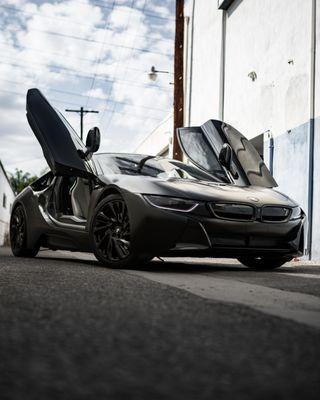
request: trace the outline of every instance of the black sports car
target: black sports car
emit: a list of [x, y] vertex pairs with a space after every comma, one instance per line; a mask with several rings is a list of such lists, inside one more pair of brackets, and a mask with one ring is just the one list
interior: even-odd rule
[[228, 257], [236, 258], [249, 267], [274, 268], [304, 253], [306, 216], [297, 204], [285, 195], [273, 189], [277, 185], [255, 148], [247, 139], [228, 124], [215, 120], [210, 120], [200, 127], [182, 128], [177, 131], [181, 147], [192, 164], [170, 159], [136, 154], [93, 154], [99, 149], [100, 135], [98, 128], [89, 130], [85, 147], [76, 133], [60, 113], [53, 108], [38, 89], [30, 89], [27, 94], [27, 119], [43, 150], [44, 155], [51, 170], [18, 195], [13, 206], [11, 220], [11, 246], [15, 256], [32, 257], [37, 254], [40, 246], [52, 249], [93, 252], [99, 261], [110, 267], [126, 267], [149, 260], [156, 256]]

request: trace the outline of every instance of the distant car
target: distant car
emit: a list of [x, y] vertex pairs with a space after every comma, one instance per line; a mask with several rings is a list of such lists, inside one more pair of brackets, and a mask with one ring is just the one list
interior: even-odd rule
[[88, 132], [86, 147], [62, 115], [52, 107], [38, 89], [30, 89], [27, 94], [27, 119], [43, 150], [44, 155], [51, 170], [24, 190], [16, 199], [13, 206], [11, 220], [11, 245], [14, 256], [35, 257], [41, 246], [54, 250], [61, 249], [74, 251], [93, 252], [102, 264], [114, 268], [124, 268], [150, 260], [155, 256], [222, 257], [236, 258], [247, 267], [270, 269], [276, 268], [304, 252], [306, 216], [297, 204], [285, 195], [273, 189], [277, 185], [257, 151], [247, 139], [228, 124], [215, 120], [210, 120], [200, 127], [182, 128], [177, 131], [182, 150], [193, 165], [166, 158], [132, 154], [93, 154], [99, 149], [100, 131], [95, 127]]

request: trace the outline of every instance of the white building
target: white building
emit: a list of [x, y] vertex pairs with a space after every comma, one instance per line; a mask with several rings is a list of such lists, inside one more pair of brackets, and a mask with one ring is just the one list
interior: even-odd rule
[[11, 209], [15, 196], [10, 184], [9, 179], [0, 160], [0, 246], [2, 246], [7, 238], [9, 233], [9, 225]]
[[232, 125], [249, 138], [254, 139], [270, 169], [273, 173], [281, 191], [298, 201], [312, 219], [312, 259], [320, 259], [320, 56], [320, 0], [185, 0], [185, 61], [184, 65], [185, 93], [185, 126], [199, 125], [210, 119], [221, 119]]
[[[320, 0], [185, 0], [184, 12], [185, 20], [184, 43], [184, 126], [196, 126], [202, 124], [209, 119], [220, 119], [232, 125], [250, 139], [258, 149], [279, 185], [279, 189], [297, 201], [308, 215], [311, 235], [308, 245], [313, 259], [320, 259]], [[158, 154], [163, 146], [162, 139], [158, 135], [159, 145], [156, 149], [157, 137], [155, 131], [152, 137], [153, 153]], [[144, 152], [150, 153], [147, 147]]]
[[172, 147], [173, 125], [173, 115], [169, 114], [137, 147], [134, 152], [140, 154], [154, 155], [161, 156], [165, 156], [172, 157]]

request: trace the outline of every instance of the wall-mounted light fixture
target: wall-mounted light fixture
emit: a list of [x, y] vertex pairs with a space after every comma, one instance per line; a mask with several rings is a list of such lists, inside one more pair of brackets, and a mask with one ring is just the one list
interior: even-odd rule
[[257, 79], [257, 75], [255, 71], [251, 71], [250, 73], [249, 71], [248, 77], [253, 81], [255, 81]]
[[168, 71], [158, 70], [156, 70], [155, 66], [152, 66], [150, 72], [148, 74], [150, 80], [152, 81], [156, 81], [157, 78], [159, 73], [166, 74], [173, 74]]

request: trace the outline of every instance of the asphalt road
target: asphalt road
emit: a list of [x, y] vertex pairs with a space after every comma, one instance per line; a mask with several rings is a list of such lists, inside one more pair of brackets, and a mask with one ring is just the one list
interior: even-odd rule
[[320, 266], [303, 263], [293, 263], [273, 272], [259, 272], [249, 271], [237, 263], [214, 260], [193, 261], [189, 259], [166, 262], [154, 260], [146, 266], [131, 271], [113, 270], [100, 267], [91, 256], [61, 252], [40, 252], [40, 256], [34, 259], [19, 259], [12, 257], [8, 249], [0, 249], [0, 400], [13, 399], [138, 399], [156, 400], [161, 399], [229, 399], [320, 399]]

